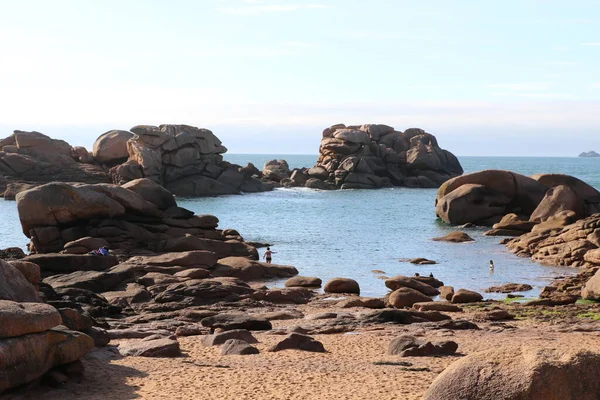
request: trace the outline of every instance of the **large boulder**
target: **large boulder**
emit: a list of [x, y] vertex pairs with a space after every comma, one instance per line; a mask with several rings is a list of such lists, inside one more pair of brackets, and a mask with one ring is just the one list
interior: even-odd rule
[[435, 296], [439, 294], [438, 290], [431, 286], [418, 280], [414, 279], [404, 276], [396, 276], [386, 280], [385, 283], [386, 287], [387, 287], [393, 291], [403, 287], [411, 288], [420, 292], [428, 296]]
[[61, 324], [62, 322], [61, 316], [57, 310], [50, 305], [41, 303], [19, 303], [12, 301], [0, 300], [0, 321], [3, 321], [0, 325], [0, 339], [21, 336], [26, 334], [42, 332]]
[[585, 217], [585, 208], [586, 206], [584, 200], [578, 196], [576, 192], [568, 186], [563, 185], [559, 185], [548, 189], [544, 197], [530, 216], [530, 221], [535, 222], [543, 222], [563, 211], [573, 211], [578, 218]]
[[358, 282], [352, 279], [346, 278], [331, 278], [325, 285], [323, 290], [327, 293], [343, 293], [360, 294], [360, 288]]
[[453, 294], [451, 301], [453, 303], [466, 303], [479, 302], [483, 300], [483, 296], [476, 292], [464, 289], [460, 289]]
[[111, 218], [124, 215], [126, 211], [158, 217], [162, 215], [155, 205], [147, 201], [141, 196], [134, 192], [118, 186], [101, 184], [95, 185], [71, 185], [63, 183], [51, 183], [17, 194], [17, 207], [23, 231], [26, 236], [31, 237], [31, 229], [38, 227], [56, 226], [73, 224], [79, 221], [97, 218]]
[[0, 300], [8, 300], [20, 302], [42, 302], [35, 285], [27, 280], [25, 276], [15, 267], [3, 260], [0, 260]]
[[105, 164], [113, 164], [125, 161], [129, 155], [127, 149], [127, 141], [135, 135], [129, 131], [117, 130], [111, 130], [99, 136], [93, 144], [93, 157], [99, 162]]
[[435, 203], [437, 216], [447, 223], [459, 225], [467, 223], [486, 223], [490, 225], [489, 221], [497, 222], [506, 214], [513, 212], [521, 213], [529, 215], [533, 212], [543, 198], [548, 188], [547, 186], [533, 179], [513, 172], [496, 170], [485, 170], [456, 177], [445, 182], [438, 190]]
[[94, 342], [92, 338], [82, 333], [68, 330], [64, 327], [59, 326], [42, 332], [27, 334], [22, 336], [7, 338], [0, 340], [0, 386], [0, 393], [6, 390], [35, 380], [54, 367], [73, 362], [79, 359], [94, 348]]
[[416, 303], [426, 302], [430, 302], [431, 298], [425, 295], [417, 290], [407, 287], [399, 287], [398, 289], [393, 291], [389, 296], [386, 302], [391, 306], [395, 308], [411, 307]]
[[524, 400], [592, 400], [600, 398], [600, 382], [597, 378], [597, 371], [600, 367], [600, 354], [591, 352], [585, 348], [574, 346], [561, 347], [557, 349], [519, 346], [509, 346], [507, 347], [495, 348], [469, 355], [452, 364], [434, 380], [424, 397], [425, 400], [454, 400], [458, 399], [487, 400], [505, 399]]

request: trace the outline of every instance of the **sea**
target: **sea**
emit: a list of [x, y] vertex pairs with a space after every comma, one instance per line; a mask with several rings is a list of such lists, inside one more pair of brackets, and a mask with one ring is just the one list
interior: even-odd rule
[[[432, 274], [447, 285], [481, 292], [488, 287], [511, 282], [530, 284], [535, 289], [522, 293], [526, 298], [536, 297], [542, 288], [558, 277], [576, 274], [573, 268], [543, 266], [512, 254], [498, 241], [502, 238], [484, 236], [485, 228], [473, 228], [465, 231], [476, 240], [469, 243], [456, 244], [432, 241], [431, 238], [442, 236], [457, 229], [436, 219], [434, 207], [436, 189], [389, 188], [370, 190], [352, 190], [322, 191], [303, 188], [280, 188], [271, 192], [178, 200], [178, 204], [199, 214], [212, 214], [219, 218], [219, 228], [234, 228], [247, 240], [272, 244], [273, 263], [295, 266], [301, 275], [319, 277], [325, 282], [333, 277], [347, 277], [358, 281], [363, 296], [381, 297], [388, 292], [383, 279], [397, 275]], [[487, 169], [509, 170], [526, 175], [541, 173], [561, 173], [575, 176], [600, 190], [600, 158], [514, 157], [465, 157], [459, 159], [466, 173]], [[25, 248], [27, 241], [21, 230], [15, 201], [0, 201], [0, 248], [15, 246]], [[242, 165], [251, 162], [260, 169], [268, 159], [285, 159], [291, 168], [309, 167], [315, 164], [317, 155], [237, 154], [225, 154], [225, 160]], [[405, 260], [416, 257], [423, 257], [438, 262], [433, 265], [412, 265]], [[267, 282], [268, 287], [283, 287], [284, 279]], [[506, 295], [485, 293], [483, 297], [499, 299]], [[495, 269], [491, 273], [488, 267], [490, 259], [494, 261]], [[258, 249], [261, 257], [266, 249]]]

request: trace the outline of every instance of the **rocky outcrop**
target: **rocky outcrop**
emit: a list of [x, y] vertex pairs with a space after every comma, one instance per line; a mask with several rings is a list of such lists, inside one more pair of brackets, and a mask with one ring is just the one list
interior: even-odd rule
[[[74, 362], [78, 360], [94, 347], [94, 340], [85, 334], [70, 330], [63, 325], [65, 321], [58, 310], [51, 305], [41, 303], [37, 290], [39, 282], [33, 282], [35, 276], [39, 279], [39, 267], [36, 274], [31, 274], [32, 267], [28, 265], [23, 269], [28, 276], [27, 280], [20, 270], [4, 261], [0, 260], [0, 393], [6, 390], [32, 381], [42, 376], [55, 367]], [[66, 314], [70, 318], [82, 317], [73, 309]]]
[[567, 213], [563, 212], [546, 221], [535, 226], [530, 233], [525, 234], [508, 242], [507, 246], [512, 252], [524, 257], [530, 257], [535, 261], [548, 265], [572, 266], [577, 267], [587, 267], [600, 266], [600, 258], [597, 250], [600, 246], [600, 214], [595, 214], [589, 217], [575, 221], [574, 213]]
[[293, 171], [290, 176], [289, 186], [303, 186], [322, 189], [360, 189], [364, 188], [368, 189], [395, 186], [437, 188], [446, 180], [462, 174], [463, 170], [457, 158], [451, 153], [440, 148], [435, 137], [421, 129], [413, 128], [400, 132], [389, 126], [372, 124], [347, 126], [343, 124], [336, 124], [324, 130], [316, 165], [310, 169]]
[[438, 190], [435, 203], [437, 216], [447, 223], [458, 225], [468, 223], [491, 225], [499, 221], [506, 215], [512, 213], [524, 216], [532, 222], [542, 222], [563, 211], [573, 211], [578, 218], [589, 216], [600, 211], [600, 192], [576, 178], [567, 175], [553, 174], [541, 174], [528, 177], [508, 171], [486, 170], [465, 175], [448, 180]]
[[127, 141], [128, 160], [124, 163], [111, 168], [110, 175], [114, 183], [121, 184], [140, 178], [147, 178], [161, 185], [175, 195], [192, 197], [231, 194], [238, 194], [242, 192], [260, 192], [270, 190], [271, 187], [256, 179], [240, 166], [223, 161], [222, 154], [227, 151], [218, 138], [209, 130], [186, 125], [163, 125], [157, 126], [139, 125], [130, 129], [134, 136]]
[[600, 154], [595, 151], [592, 150], [592, 151], [580, 153], [578, 157], [583, 158], [591, 158], [600, 157]]
[[424, 397], [425, 400], [444, 400], [467, 399], [489, 400], [496, 399], [545, 400], [580, 399], [596, 399], [600, 397], [600, 382], [597, 378], [597, 371], [600, 366], [600, 355], [588, 351], [584, 348], [570, 346], [558, 349], [514, 346], [509, 346], [485, 351], [469, 355], [452, 364], [434, 380]]
[[110, 181], [109, 177], [100, 166], [92, 164], [93, 159], [84, 148], [72, 147], [65, 141], [53, 139], [39, 132], [28, 132], [16, 130], [13, 135], [0, 140], [0, 193], [4, 193], [10, 184], [17, 184], [10, 189], [8, 197], [14, 196], [16, 192], [31, 186], [55, 181], [68, 182], [101, 183]]
[[72, 253], [81, 253], [100, 243], [107, 243], [110, 249], [127, 253], [142, 250], [157, 252], [207, 250], [215, 252], [220, 257], [231, 255], [258, 258], [257, 249], [242, 242], [239, 236], [233, 237], [217, 229], [218, 220], [215, 216], [199, 215], [176, 206], [175, 200], [161, 186], [144, 179], [136, 182], [131, 182], [129, 188], [108, 184], [87, 185], [79, 184], [51, 183], [17, 194], [17, 207], [23, 231], [31, 239], [30, 250], [39, 253], [59, 252]]

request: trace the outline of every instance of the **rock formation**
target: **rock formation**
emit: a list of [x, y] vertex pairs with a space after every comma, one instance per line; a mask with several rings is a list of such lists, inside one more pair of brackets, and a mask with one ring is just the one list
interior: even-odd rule
[[120, 250], [127, 254], [135, 250], [146, 250], [158, 252], [197, 250], [209, 250], [221, 255], [250, 256], [257, 259], [256, 249], [242, 242], [238, 232], [216, 230], [218, 218], [207, 215], [197, 215], [187, 210], [177, 207], [173, 196], [161, 186], [148, 179], [139, 179], [121, 187], [109, 184], [86, 185], [82, 184], [51, 183], [17, 194], [17, 206], [24, 234], [31, 239], [30, 250], [39, 253], [64, 252], [69, 253], [79, 252], [88, 253], [91, 242], [89, 238], [86, 245], [81, 239], [90, 237], [96, 239], [94, 246], [106, 242], [112, 250]]
[[94, 340], [89, 336], [78, 331], [77, 327], [69, 326], [72, 321], [68, 318], [83, 317], [74, 310], [66, 311], [64, 318], [61, 312], [51, 305], [41, 303], [37, 290], [40, 275], [39, 270], [33, 271], [36, 266], [20, 264], [21, 269], [28, 272], [21, 274], [19, 266], [0, 260], [0, 351], [0, 394], [4, 391], [38, 379], [52, 369], [76, 362], [94, 347]]
[[[600, 192], [578, 179], [570, 176], [557, 174], [541, 174], [528, 177], [508, 171], [486, 170], [453, 178], [444, 183], [438, 190], [435, 203], [437, 216], [447, 223], [460, 225], [467, 223], [490, 225], [499, 222], [506, 215], [512, 213], [521, 216], [520, 221], [542, 222], [562, 211], [572, 210], [579, 219], [600, 212]], [[494, 228], [506, 228], [505, 225]]]
[[26, 184], [33, 185], [55, 181], [93, 183], [111, 182], [109, 178], [101, 166], [91, 164], [93, 158], [84, 147], [72, 147], [65, 141], [53, 139], [39, 132], [27, 132], [16, 130], [13, 135], [0, 140], [0, 193], [5, 192], [8, 186], [13, 186], [11, 192], [18, 192], [21, 185]]
[[[242, 192], [260, 192], [270, 190], [271, 187], [252, 177], [240, 166], [223, 161], [222, 154], [228, 151], [210, 130], [184, 125], [165, 125], [155, 126], [139, 125], [130, 129], [135, 135], [126, 142], [128, 158], [126, 162], [111, 168], [110, 174], [114, 183], [121, 184], [140, 178], [147, 178], [158, 183], [175, 195], [192, 197], [228, 194], [238, 194]], [[105, 134], [99, 138], [94, 147], [100, 149], [107, 146], [112, 141], [105, 138]], [[120, 136], [111, 140], [123, 142]], [[103, 140], [107, 142], [105, 146], [97, 142]]]
[[100, 135], [94, 143], [92, 154], [82, 147], [73, 147], [63, 140], [56, 140], [37, 132], [14, 131], [14, 134], [0, 141], [0, 191], [6, 199], [14, 199], [17, 193], [48, 182], [106, 183], [122, 184], [140, 178], [148, 178], [168, 189], [171, 193], [182, 196], [208, 196], [246, 192], [258, 192], [271, 190], [272, 186], [252, 177], [261, 173], [255, 168], [243, 167], [223, 161], [222, 154], [228, 151], [210, 130], [184, 125], [168, 125], [152, 126], [141, 125], [133, 127], [130, 131], [112, 130]]
[[316, 165], [309, 169], [295, 170], [288, 175], [289, 181], [281, 182], [286, 186], [303, 186], [321, 189], [335, 189], [376, 188], [394, 186], [402, 186], [419, 188], [436, 188], [449, 179], [462, 174], [463, 170], [457, 158], [450, 152], [439, 147], [435, 137], [421, 129], [413, 128], [400, 132], [389, 126], [372, 124], [349, 126], [338, 124], [324, 130]]
[[590, 151], [588, 152], [584, 152], [580, 153], [578, 157], [583, 158], [591, 158], [600, 157], [600, 154], [595, 151]]

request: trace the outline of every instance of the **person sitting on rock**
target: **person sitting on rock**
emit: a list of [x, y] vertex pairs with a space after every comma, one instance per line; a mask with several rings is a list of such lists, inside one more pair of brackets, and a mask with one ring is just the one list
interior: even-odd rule
[[88, 254], [105, 256], [109, 255], [109, 251], [107, 247], [105, 246], [103, 246], [99, 248], [100, 249], [90, 251]]
[[270, 249], [270, 247], [267, 247], [267, 249], [263, 256], [266, 260], [266, 263], [271, 263], [272, 259], [272, 254], [276, 254], [276, 252], [272, 252]]

